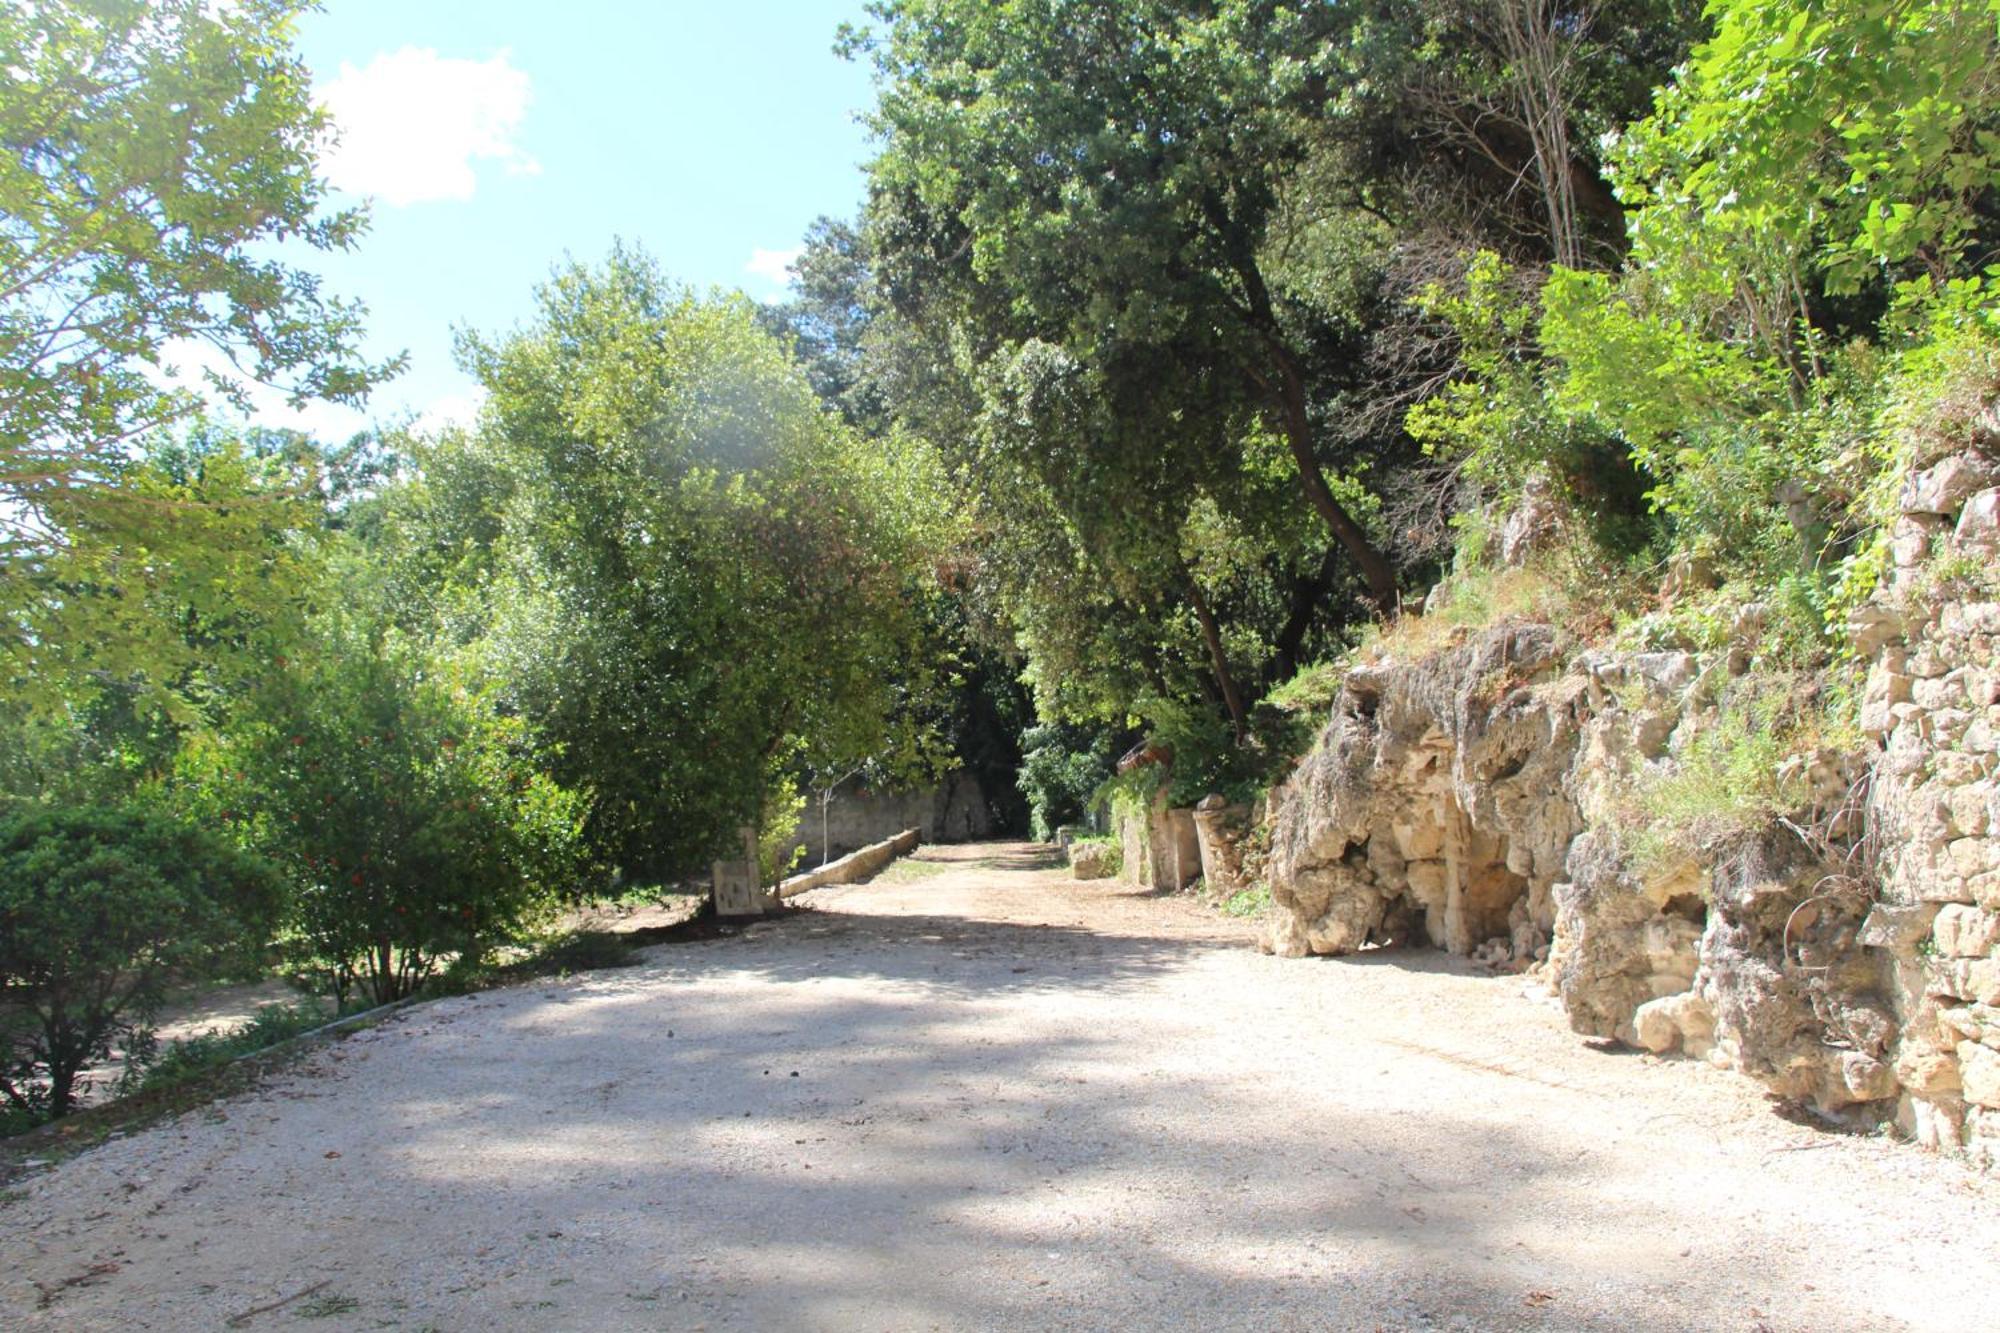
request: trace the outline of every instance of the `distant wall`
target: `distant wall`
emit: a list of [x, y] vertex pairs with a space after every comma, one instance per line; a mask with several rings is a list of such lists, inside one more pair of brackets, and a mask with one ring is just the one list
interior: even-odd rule
[[824, 846], [819, 792], [810, 793], [793, 846], [806, 848], [801, 868], [817, 867], [824, 854], [829, 860], [892, 837], [906, 829], [916, 829], [924, 843], [968, 841], [992, 836], [995, 826], [993, 814], [977, 779], [969, 771], [957, 770], [935, 786], [902, 792], [884, 792], [865, 789], [856, 780], [838, 787], [825, 811]]

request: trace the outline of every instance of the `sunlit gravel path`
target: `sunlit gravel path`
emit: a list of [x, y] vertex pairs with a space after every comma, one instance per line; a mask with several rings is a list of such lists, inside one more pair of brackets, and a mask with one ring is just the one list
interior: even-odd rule
[[324, 1051], [252, 1094], [106, 1145], [17, 1184], [0, 1207], [0, 1328], [361, 1330], [720, 1329], [1406, 1329], [1969, 1330], [1993, 1328], [2000, 1306], [2000, 1188], [1962, 1168], [1880, 1140], [1834, 1136], [1781, 1119], [1747, 1082], [1705, 1067], [1591, 1049], [1512, 979], [1421, 952], [1338, 962], [1276, 960], [1254, 952], [1249, 928], [1185, 902], [1068, 880], [1026, 844], [929, 850], [879, 883], [812, 894], [812, 909], [725, 939], [653, 948], [642, 967], [424, 1005]]

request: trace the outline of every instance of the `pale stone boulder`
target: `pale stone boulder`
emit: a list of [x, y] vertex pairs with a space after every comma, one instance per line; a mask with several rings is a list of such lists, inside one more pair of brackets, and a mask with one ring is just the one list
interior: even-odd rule
[[1090, 880], [1108, 878], [1117, 873], [1119, 864], [1119, 848], [1108, 842], [1073, 841], [1068, 848], [1073, 878], [1080, 880]]
[[1695, 1058], [1703, 1057], [1713, 1045], [1715, 1029], [1714, 1014], [1707, 1002], [1695, 992], [1683, 992], [1647, 1002], [1639, 1006], [1634, 1015], [1634, 1025], [1637, 1044], [1656, 1054], [1664, 1054], [1678, 1049]]
[[1967, 500], [2000, 479], [1993, 464], [1982, 457], [1972, 454], [1957, 454], [1909, 478], [1900, 497], [1899, 509], [1905, 514], [1931, 514], [1949, 516], [1957, 513]]
[[1970, 1042], [1961, 1042], [1957, 1049], [1964, 1100], [1969, 1103], [1991, 1109], [2000, 1109], [2000, 1053], [1986, 1046]]

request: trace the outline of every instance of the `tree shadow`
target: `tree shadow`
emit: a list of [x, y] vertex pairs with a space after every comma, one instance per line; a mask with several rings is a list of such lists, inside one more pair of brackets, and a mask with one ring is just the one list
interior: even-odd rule
[[[356, 1308], [318, 1327], [721, 1328], [1748, 1328], [1752, 1297], [1768, 1310], [1817, 1274], [1818, 1256], [1791, 1252], [1787, 1218], [1773, 1215], [1751, 1289], [1690, 1279], [1729, 1256], [1697, 1249], [1702, 1218], [1663, 1211], [1656, 1191], [1610, 1171], [1585, 1141], [1518, 1131], [1483, 1110], [1516, 1090], [1462, 1070], [1393, 1098], [1372, 1099], [1356, 1066], [1326, 1077], [1267, 1031], [1255, 1040], [1204, 1011], [1200, 993], [1228, 942], [932, 915], [876, 916], [820, 910], [756, 932], [649, 951], [646, 967], [428, 1005], [350, 1047], [343, 1070], [279, 1090], [181, 1159], [141, 1162], [149, 1180], [64, 1245], [7, 1246], [31, 1279], [48, 1283], [115, 1246], [122, 1264], [171, 1255], [175, 1282], [139, 1292], [111, 1278], [62, 1291], [58, 1327], [113, 1326], [137, 1310], [161, 1326], [209, 1326], [326, 1277]], [[205, 1181], [263, 1180], [253, 1206], [218, 1207]], [[1842, 1327], [1815, 1307], [1789, 1327]]]

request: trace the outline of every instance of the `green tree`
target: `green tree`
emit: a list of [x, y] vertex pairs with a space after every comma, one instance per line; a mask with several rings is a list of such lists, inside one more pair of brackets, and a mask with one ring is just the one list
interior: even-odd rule
[[[1395, 570], [1329, 480], [1311, 399], [1308, 357], [1267, 274], [1263, 251], [1285, 177], [1303, 157], [1298, 115], [1321, 94], [1313, 61], [1333, 12], [1256, 3], [990, 6], [959, 0], [897, 0], [872, 7], [886, 31], [849, 36], [849, 50], [873, 56], [882, 86], [873, 120], [884, 147], [872, 164], [869, 233], [886, 298], [919, 317], [956, 326], [975, 379], [998, 379], [1035, 344], [1057, 351], [1121, 409], [1089, 453], [1098, 476], [1131, 485], [1164, 469], [1174, 479], [1228, 475], [1253, 420], [1265, 421], [1291, 453], [1297, 488], [1359, 571], [1378, 606], [1394, 606]], [[1122, 410], [1141, 401], [1153, 407], [1141, 425], [1127, 425]]]
[[191, 809], [263, 848], [294, 885], [292, 926], [309, 961], [325, 969], [341, 998], [357, 985], [379, 1004], [411, 994], [451, 955], [476, 954], [521, 926], [532, 911], [574, 882], [582, 801], [533, 769], [522, 722], [498, 714], [489, 689], [465, 665], [390, 627], [372, 606], [367, 571], [349, 568], [342, 581], [345, 603], [327, 613], [276, 667], [273, 677], [224, 743], [195, 746], [181, 765]]
[[[162, 369], [177, 361], [203, 366], [208, 389], [230, 395], [241, 377], [281, 388], [293, 398], [355, 401], [396, 364], [372, 365], [357, 357], [359, 307], [326, 297], [315, 276], [279, 257], [285, 243], [330, 250], [352, 247], [365, 224], [358, 211], [325, 211], [314, 157], [326, 124], [289, 42], [302, 0], [41, 0], [0, 4], [0, 638], [11, 655], [48, 643], [47, 632], [22, 623], [23, 605], [47, 598], [48, 565], [97, 542], [153, 555], [96, 568], [94, 579], [130, 578], [213, 539], [195, 499], [153, 493], [145, 470], [133, 468], [133, 442], [191, 415], [201, 401], [194, 385], [167, 383]], [[103, 619], [87, 631], [105, 645], [120, 626]]]
[[143, 813], [89, 807], [22, 814], [0, 823], [0, 1033], [0, 1094], [16, 1113], [36, 1118], [63, 1116], [75, 1107], [82, 1072], [122, 1041], [128, 1051], [146, 1045], [145, 1029], [171, 983], [205, 975], [256, 954], [269, 938], [283, 897], [270, 867], [240, 853], [211, 833]]
[[480, 431], [459, 446], [493, 463], [459, 473], [498, 476], [487, 649], [515, 707], [537, 727], [553, 773], [567, 785], [592, 792], [589, 841], [612, 864], [663, 874], [685, 869], [754, 822], [795, 771], [840, 772], [871, 756], [892, 772], [926, 769], [938, 758], [920, 721], [933, 680], [906, 580], [938, 549], [942, 483], [925, 449], [895, 437], [864, 441], [821, 408], [803, 377], [741, 299], [702, 298], [671, 283], [642, 255], [620, 248], [603, 267], [566, 266], [541, 290], [537, 320], [502, 340], [466, 339], [462, 355], [491, 393]]

